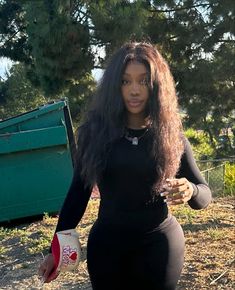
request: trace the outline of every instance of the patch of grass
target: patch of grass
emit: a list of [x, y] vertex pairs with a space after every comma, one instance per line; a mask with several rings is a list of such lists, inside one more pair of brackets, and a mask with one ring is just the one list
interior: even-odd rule
[[[0, 240], [5, 243], [10, 240], [14, 239], [15, 243], [19, 244], [19, 246], [23, 246], [27, 253], [34, 255], [39, 253], [49, 248], [57, 219], [54, 217], [50, 217], [46, 212], [41, 223], [36, 227], [34, 223], [29, 226], [20, 228], [15, 228], [11, 229], [0, 227]], [[5, 253], [5, 247], [1, 245], [0, 250], [0, 256]]]
[[171, 207], [172, 214], [174, 215], [181, 224], [190, 224], [194, 223], [195, 219], [197, 216], [197, 215], [196, 211], [192, 210], [189, 206], [185, 205], [178, 205], [180, 206], [175, 206]]
[[8, 229], [2, 228], [4, 227], [0, 227], [0, 241], [1, 241], [5, 238], [7, 230]]
[[50, 217], [47, 213], [45, 213], [40, 227], [36, 233], [34, 228], [31, 229], [30, 233], [26, 236], [21, 236], [20, 240], [22, 244], [27, 245], [27, 252], [34, 255], [42, 252], [47, 250], [50, 246], [50, 245], [55, 228], [55, 223], [56, 225], [57, 218], [54, 217]]
[[20, 229], [16, 228], [13, 229], [3, 228], [4, 227], [0, 228], [0, 238], [1, 240], [8, 239], [14, 237], [19, 237], [27, 235], [29, 232], [24, 228]]
[[56, 218], [51, 216], [47, 213], [45, 212], [43, 216], [43, 224], [46, 225], [55, 225], [55, 220]]
[[21, 237], [20, 240], [23, 245], [27, 246], [27, 248], [26, 249], [29, 254], [37, 254], [49, 248], [51, 240], [51, 235], [50, 237], [46, 236], [41, 236], [40, 238], [36, 239], [28, 237]]
[[29, 268], [30, 265], [26, 263], [22, 263], [21, 266], [22, 269], [26, 269]]
[[211, 238], [209, 239], [215, 240], [219, 240], [223, 238], [224, 236], [224, 230], [222, 229], [217, 228], [219, 227], [211, 227], [206, 230], [206, 234]]
[[6, 247], [0, 246], [0, 257], [4, 255], [7, 251]]

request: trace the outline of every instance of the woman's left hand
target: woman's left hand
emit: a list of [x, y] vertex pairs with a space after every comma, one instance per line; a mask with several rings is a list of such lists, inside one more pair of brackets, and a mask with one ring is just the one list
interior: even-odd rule
[[183, 204], [189, 201], [191, 198], [193, 194], [193, 187], [191, 183], [185, 178], [180, 178], [178, 179], [166, 179], [166, 184], [162, 187], [164, 187], [165, 191], [160, 194], [163, 197], [165, 197], [165, 202], [169, 205], [174, 205]]

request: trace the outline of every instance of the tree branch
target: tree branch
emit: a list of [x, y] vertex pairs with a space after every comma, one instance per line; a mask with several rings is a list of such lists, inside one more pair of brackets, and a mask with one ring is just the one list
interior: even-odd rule
[[216, 42], [220, 42], [231, 43], [235, 43], [235, 39], [220, 39]]
[[162, 12], [166, 13], [169, 12], [173, 12], [177, 11], [186, 10], [199, 7], [211, 7], [211, 4], [199, 4], [197, 5], [189, 6], [185, 7], [187, 6], [183, 7], [178, 7], [178, 8], [176, 7], [172, 9], [168, 9], [164, 10], [160, 9], [148, 10], [151, 12]]
[[103, 69], [103, 67], [99, 65], [96, 65], [92, 68], [97, 69]]
[[16, 31], [7, 39], [5, 37], [3, 40], [4, 42], [3, 46], [4, 45], [10, 41], [12, 39], [20, 32], [23, 30], [21, 29], [25, 27], [21, 27]]
[[[231, 269], [229, 268], [227, 269], [215, 279], [209, 284], [212, 285], [214, 284], [222, 277]], [[235, 259], [233, 259], [229, 266], [229, 267], [234, 263]]]
[[93, 45], [101, 47], [105, 45], [107, 43], [100, 41], [102, 40], [97, 40], [97, 38], [95, 37], [90, 36], [92, 37], [89, 39], [91, 39], [90, 44]]
[[80, 9], [77, 9], [76, 13], [77, 11], [77, 13], [87, 17], [89, 17], [89, 14], [85, 12]]
[[89, 30], [91, 30], [95, 31], [95, 26], [87, 26]]

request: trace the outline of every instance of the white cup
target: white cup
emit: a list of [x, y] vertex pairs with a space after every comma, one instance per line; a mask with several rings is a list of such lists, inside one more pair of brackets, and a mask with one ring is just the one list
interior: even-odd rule
[[81, 255], [81, 246], [79, 240], [79, 236], [75, 229], [71, 229], [63, 231], [57, 232], [54, 236], [52, 243], [52, 253], [54, 257], [55, 261], [55, 271], [58, 272], [72, 271], [72, 270], [76, 269], [79, 263]]

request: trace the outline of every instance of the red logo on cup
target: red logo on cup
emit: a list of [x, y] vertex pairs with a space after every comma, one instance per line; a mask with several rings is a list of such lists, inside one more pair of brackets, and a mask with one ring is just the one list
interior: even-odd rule
[[63, 247], [62, 258], [62, 265], [64, 266], [68, 266], [71, 262], [73, 265], [76, 261], [77, 255], [76, 249], [72, 249], [69, 245], [67, 245]]
[[78, 253], [74, 252], [70, 255], [70, 259], [74, 261], [77, 259], [77, 254]]

